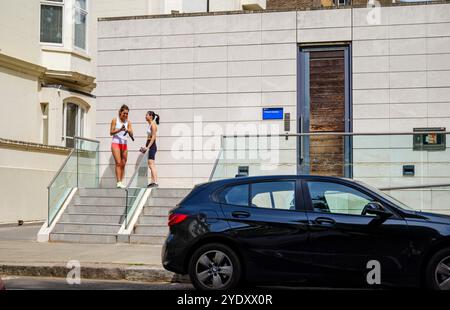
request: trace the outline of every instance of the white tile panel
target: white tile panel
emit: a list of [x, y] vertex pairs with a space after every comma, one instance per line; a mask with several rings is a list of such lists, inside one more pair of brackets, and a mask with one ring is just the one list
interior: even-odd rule
[[194, 45], [194, 35], [192, 34], [187, 34], [183, 35], [166, 35], [161, 37], [161, 43], [160, 41], [161, 48], [167, 48], [188, 47], [193, 47]]
[[194, 77], [198, 78], [215, 77], [223, 77], [227, 75], [227, 69], [228, 63], [226, 62], [214, 62], [198, 63], [198, 62], [193, 64], [194, 68]]
[[261, 76], [262, 72], [262, 65], [261, 61], [237, 61], [235, 62], [229, 62], [227, 63], [228, 67], [228, 75], [229, 77], [240, 76]]
[[274, 31], [276, 30], [272, 31], [263, 31], [261, 35], [261, 43], [266, 44], [292, 43], [296, 43], [296, 31], [294, 30], [280, 30]]
[[170, 79], [166, 80], [161, 80], [161, 94], [192, 94], [193, 92], [193, 86], [194, 84], [193, 79]]
[[426, 72], [422, 71], [417, 71], [413, 72], [391, 72], [389, 75], [389, 88], [418, 88], [427, 86], [427, 76]]
[[159, 95], [161, 90], [161, 85], [162, 81], [158, 80], [137, 80], [133, 81], [129, 81], [128, 84], [128, 94], [131, 95]]
[[261, 91], [262, 84], [261, 77], [232, 77], [228, 78], [228, 93], [243, 92], [254, 92]]
[[297, 11], [297, 29], [316, 28], [321, 28], [350, 27], [352, 22], [351, 19], [351, 9], [340, 9], [336, 10], [323, 10], [301, 11]]
[[128, 71], [129, 79], [132, 80], [155, 79], [160, 79], [161, 77], [161, 65], [157, 64], [153, 64], [155, 65], [131, 65], [127, 67]]
[[266, 60], [277, 59], [296, 59], [297, 57], [297, 44], [264, 44], [262, 45], [261, 46], [261, 55], [262, 59]]
[[290, 12], [277, 12], [265, 14], [261, 14], [262, 22], [262, 30], [273, 30], [296, 29], [296, 14], [295, 10]]
[[223, 47], [198, 47], [194, 48], [194, 61], [197, 62], [218, 61], [226, 61], [227, 59], [227, 47], [225, 46]]
[[227, 82], [226, 78], [222, 77], [220, 78], [196, 78], [194, 81], [194, 93], [198, 94], [209, 93], [226, 93], [227, 89]]
[[160, 66], [161, 74], [161, 78], [164, 79], [189, 78], [193, 78], [194, 76], [194, 67], [193, 63], [180, 63], [172, 64], [174, 63], [170, 64], [161, 64]]
[[227, 15], [227, 32], [248, 31], [252, 31], [261, 30], [261, 14], [235, 14]]
[[230, 32], [226, 34], [227, 39], [227, 43], [229, 46], [236, 45], [246, 45], [261, 44], [262, 40], [262, 36], [261, 31], [248, 31], [244, 32]]
[[194, 48], [176, 48], [172, 49], [165, 49], [161, 50], [161, 54], [160, 58], [161, 63], [178, 63], [193, 62], [194, 58]]
[[260, 60], [261, 58], [262, 53], [262, 49], [261, 45], [244, 45], [240, 46], [229, 46], [228, 49], [228, 61], [250, 60]]
[[297, 61], [294, 59], [289, 59], [285, 60], [266, 60], [262, 61], [261, 65], [262, 67], [262, 75], [296, 75], [297, 73]]

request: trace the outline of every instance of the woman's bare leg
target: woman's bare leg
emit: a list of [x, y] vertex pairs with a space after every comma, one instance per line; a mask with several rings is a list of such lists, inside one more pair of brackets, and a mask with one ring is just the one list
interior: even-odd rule
[[121, 155], [121, 151], [120, 149], [111, 147], [111, 151], [114, 159], [115, 161], [115, 168], [116, 182], [119, 182], [121, 179], [121, 160], [122, 162]]
[[148, 165], [151, 172], [151, 183], [157, 183], [157, 172], [154, 160], [150, 160], [152, 159], [148, 160]]
[[127, 162], [127, 158], [128, 152], [127, 150], [121, 152], [121, 177], [120, 182], [122, 182], [125, 174], [125, 167]]

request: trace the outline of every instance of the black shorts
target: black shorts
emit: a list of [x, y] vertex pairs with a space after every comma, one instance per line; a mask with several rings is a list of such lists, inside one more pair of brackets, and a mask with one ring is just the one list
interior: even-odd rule
[[157, 150], [156, 142], [155, 142], [150, 146], [148, 154], [148, 159], [151, 160], [155, 160], [155, 157]]

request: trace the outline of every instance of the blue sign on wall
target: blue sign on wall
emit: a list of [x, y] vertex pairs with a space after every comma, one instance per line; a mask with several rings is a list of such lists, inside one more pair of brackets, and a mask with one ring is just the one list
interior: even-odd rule
[[283, 119], [283, 108], [263, 108], [263, 120], [282, 119]]

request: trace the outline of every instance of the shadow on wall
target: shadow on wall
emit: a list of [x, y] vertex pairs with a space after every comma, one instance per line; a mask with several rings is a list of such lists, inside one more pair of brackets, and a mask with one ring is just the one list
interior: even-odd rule
[[[102, 175], [100, 175], [100, 188], [116, 188], [115, 171], [115, 161], [111, 152], [110, 154], [108, 162], [108, 167], [104, 170]], [[132, 162], [128, 159], [125, 169], [125, 173], [124, 184], [127, 185], [131, 177], [138, 167], [142, 160], [145, 155], [139, 152], [138, 157]]]

